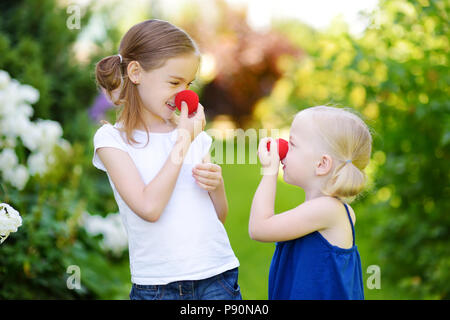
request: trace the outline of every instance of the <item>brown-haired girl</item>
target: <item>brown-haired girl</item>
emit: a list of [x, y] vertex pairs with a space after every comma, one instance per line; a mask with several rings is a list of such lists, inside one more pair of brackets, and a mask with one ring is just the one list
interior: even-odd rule
[[200, 54], [195, 43], [186, 32], [165, 21], [157, 20], [147, 20], [134, 26], [126, 33], [121, 41], [118, 54], [104, 58], [96, 65], [96, 76], [98, 84], [107, 94], [115, 104], [123, 106], [116, 123], [103, 125], [95, 134], [93, 165], [107, 173], [128, 236], [132, 287], [129, 299], [242, 299], [237, 281], [239, 263], [232, 250], [223, 223], [227, 215], [228, 207], [220, 166], [210, 163], [209, 150], [213, 139], [203, 130], [205, 123], [203, 108], [200, 103], [196, 115], [188, 116], [187, 105], [183, 102], [180, 116], [175, 115], [174, 99], [177, 93], [188, 88], [195, 79], [200, 64]]

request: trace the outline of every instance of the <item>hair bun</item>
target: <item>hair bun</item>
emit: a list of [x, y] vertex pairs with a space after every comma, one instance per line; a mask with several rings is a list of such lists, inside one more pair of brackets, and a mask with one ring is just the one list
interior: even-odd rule
[[112, 91], [120, 87], [122, 83], [122, 76], [120, 68], [120, 58], [117, 54], [113, 56], [106, 57], [99, 61], [96, 65], [96, 80], [98, 85], [106, 90], [109, 96], [112, 98]]

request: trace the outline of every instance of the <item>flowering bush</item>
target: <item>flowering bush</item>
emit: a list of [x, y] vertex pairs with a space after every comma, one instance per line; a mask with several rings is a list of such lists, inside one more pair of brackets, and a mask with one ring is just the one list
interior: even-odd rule
[[55, 160], [52, 154], [55, 145], [58, 145], [67, 151], [70, 147], [69, 143], [62, 138], [62, 129], [58, 122], [49, 120], [38, 119], [35, 123], [29, 119], [33, 116], [33, 108], [30, 106], [39, 99], [39, 92], [31, 86], [22, 84], [11, 78], [7, 72], [0, 70], [0, 147], [2, 151], [0, 153], [0, 170], [3, 180], [19, 190], [23, 190], [30, 176], [39, 175], [44, 175]]
[[[129, 285], [129, 269], [123, 257], [119, 259], [104, 252], [100, 246], [102, 235], [94, 236], [87, 233], [80, 221], [84, 211], [99, 215], [117, 211], [117, 207], [107, 178], [92, 165], [92, 138], [96, 129], [87, 112], [97, 93], [92, 71], [94, 62], [116, 50], [120, 34], [113, 36], [115, 27], [109, 26], [104, 39], [99, 39], [92, 53], [80, 60], [76, 44], [77, 38], [84, 29], [68, 29], [66, 24], [68, 4], [55, 0], [2, 2], [0, 13], [0, 69], [7, 72], [1, 72], [0, 107], [0, 202], [8, 203], [22, 214], [23, 226], [0, 247], [0, 299], [24, 299], [125, 298], [130, 290], [122, 284]], [[67, 288], [67, 268], [71, 265], [78, 265], [81, 270], [81, 289], [71, 290]], [[88, 26], [93, 13], [91, 4], [81, 4], [81, 25]], [[124, 276], [115, 270], [118, 263], [124, 263], [120, 270], [125, 270]]]
[[22, 220], [20, 215], [18, 211], [17, 211], [9, 205], [5, 203], [1, 203], [0, 206], [0, 244], [4, 242], [11, 232], [17, 232], [18, 227], [22, 225]]
[[[0, 299], [91, 298], [115, 295], [114, 286], [118, 287], [117, 278], [105, 277], [101, 270], [111, 268], [109, 256], [102, 253], [108, 247], [110, 236], [105, 236], [105, 247], [101, 247], [101, 238], [88, 234], [82, 224], [86, 219], [81, 219], [88, 208], [85, 194], [88, 184], [82, 180], [83, 169], [90, 160], [85, 158], [85, 147], [78, 143], [71, 144], [62, 138], [62, 129], [58, 122], [39, 119], [31, 121], [33, 110], [31, 106], [39, 97], [39, 93], [30, 86], [21, 84], [4, 71], [0, 71], [0, 173], [2, 177], [0, 199], [15, 206], [19, 212], [23, 212], [23, 228], [5, 245], [0, 247], [0, 282], [2, 286], [0, 293]], [[22, 217], [10, 205], [0, 204], [0, 236], [2, 241], [22, 223]], [[78, 265], [82, 270], [81, 289], [71, 290], [66, 286], [67, 268], [71, 265]], [[119, 254], [124, 252], [116, 249], [113, 253]]]

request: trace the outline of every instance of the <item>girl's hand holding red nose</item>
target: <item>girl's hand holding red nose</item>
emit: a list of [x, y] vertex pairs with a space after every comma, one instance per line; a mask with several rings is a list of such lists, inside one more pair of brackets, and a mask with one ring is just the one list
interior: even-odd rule
[[206, 121], [205, 122], [204, 108], [199, 102], [197, 110], [194, 114], [189, 117], [189, 111], [187, 103], [184, 100], [181, 104], [181, 112], [179, 118], [178, 127], [180, 136], [185, 135], [189, 137], [192, 142], [198, 134], [203, 131]]
[[175, 104], [179, 111], [181, 111], [181, 106], [183, 101], [187, 103], [188, 109], [188, 114], [189, 116], [195, 112], [197, 111], [198, 106], [199, 102], [199, 98], [197, 94], [194, 91], [190, 90], [184, 90], [180, 92], [175, 96]]
[[277, 141], [274, 139], [269, 137], [261, 139], [258, 149], [258, 156], [262, 166], [262, 175], [277, 175], [280, 161], [280, 157], [277, 151], [279, 148], [272, 148], [271, 147], [269, 151], [267, 146], [269, 142], [274, 146], [278, 146]]
[[[288, 145], [289, 147], [288, 141], [280, 138], [280, 139], [275, 140], [277, 141], [278, 149], [278, 153], [281, 161], [285, 158], [289, 148]], [[270, 146], [271, 142], [269, 140], [267, 143], [267, 148], [270, 152]]]

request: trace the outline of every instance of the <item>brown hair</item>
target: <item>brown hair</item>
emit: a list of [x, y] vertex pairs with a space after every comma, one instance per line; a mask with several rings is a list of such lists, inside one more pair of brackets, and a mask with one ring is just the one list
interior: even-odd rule
[[[127, 71], [128, 64], [133, 61], [137, 61], [145, 71], [148, 71], [162, 67], [167, 60], [174, 57], [188, 53], [200, 54], [196, 44], [186, 32], [166, 21], [151, 19], [142, 22], [131, 27], [121, 40], [119, 50], [119, 54], [123, 57], [116, 55], [105, 57], [96, 64], [96, 76], [97, 84], [104, 89], [115, 105], [123, 105], [123, 109], [119, 112], [117, 121], [122, 124], [121, 130], [125, 132], [128, 143], [137, 143], [133, 138], [132, 131], [140, 125], [148, 129], [142, 118], [143, 106], [136, 85], [128, 78]], [[116, 95], [112, 93], [117, 90]]]

